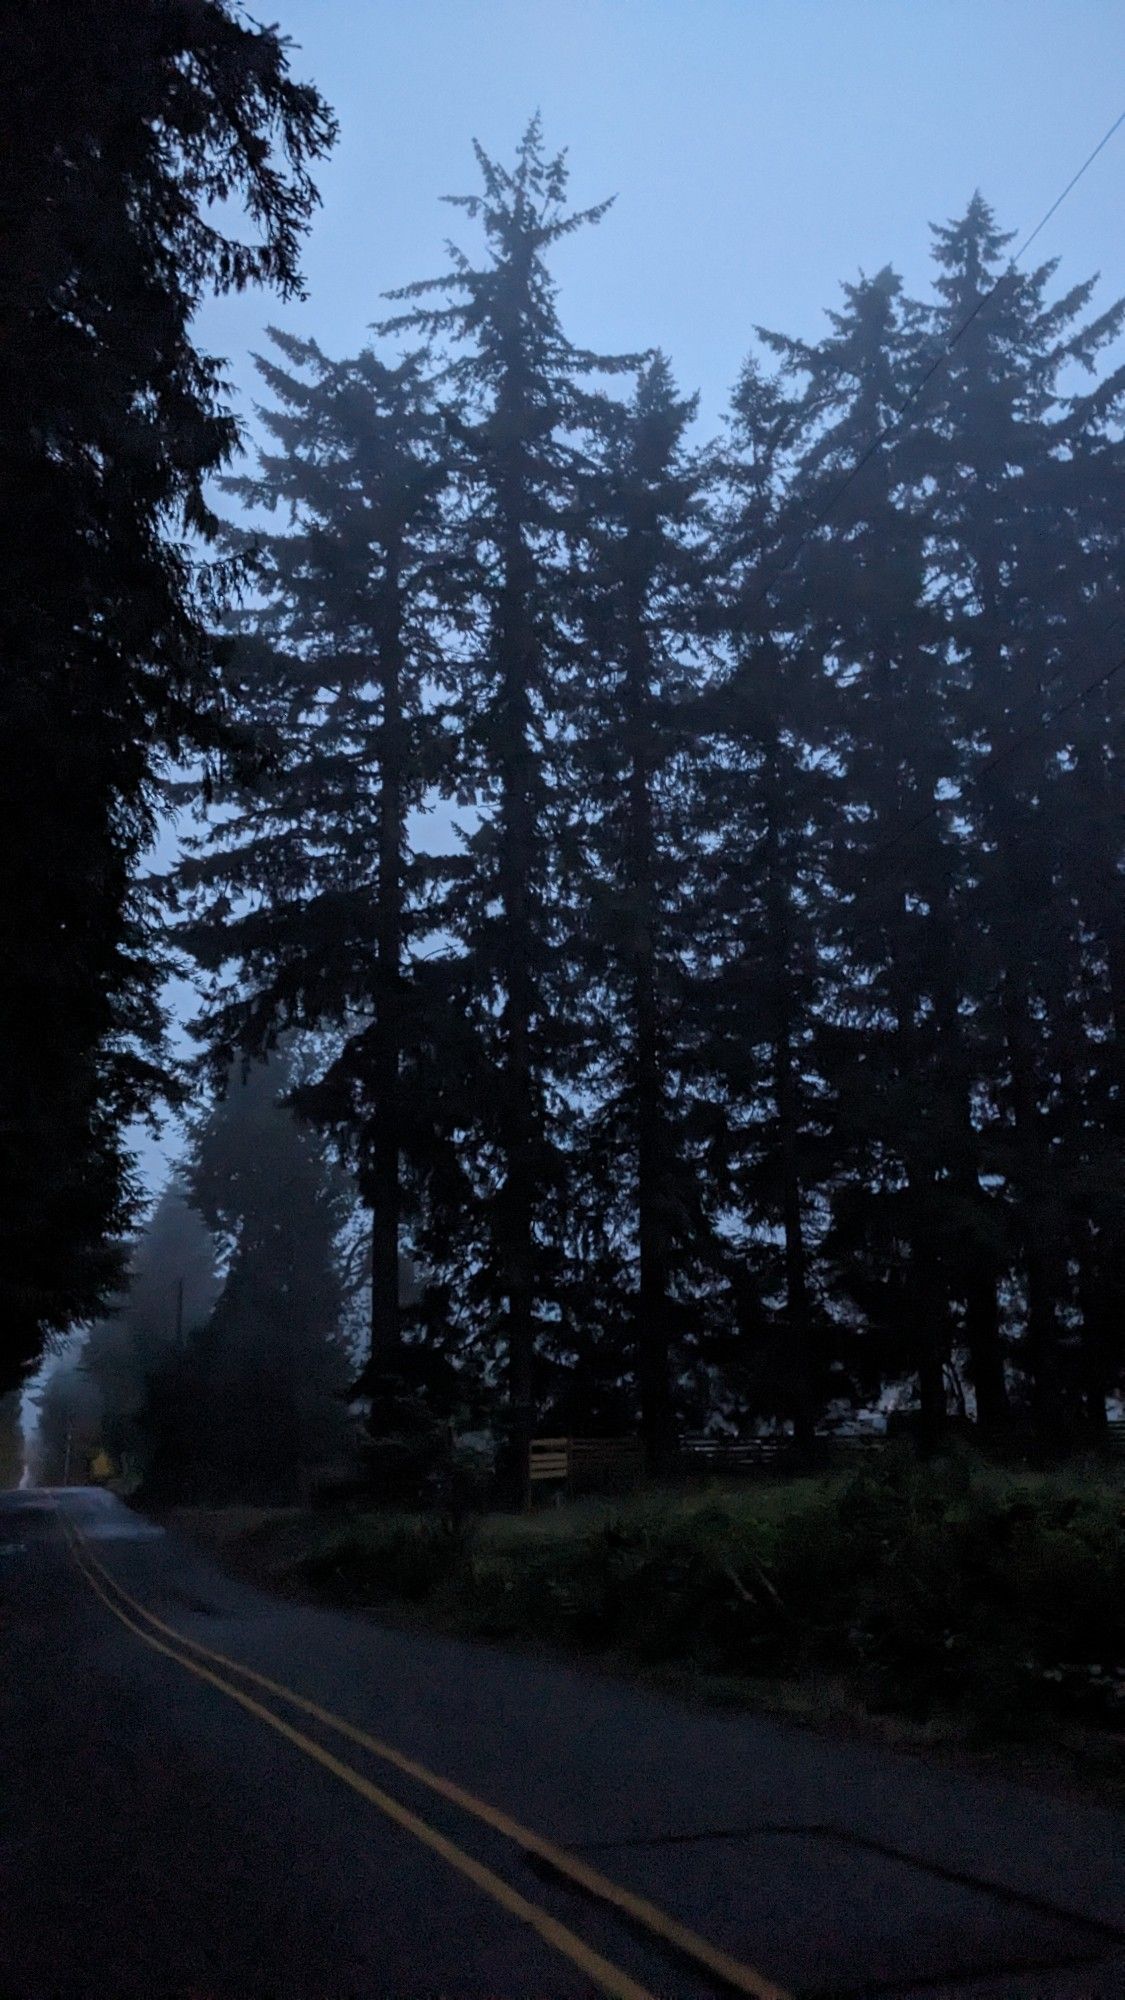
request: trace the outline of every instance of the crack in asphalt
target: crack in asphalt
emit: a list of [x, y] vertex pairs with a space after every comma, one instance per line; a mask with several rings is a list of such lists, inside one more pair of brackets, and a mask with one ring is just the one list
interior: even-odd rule
[[[900, 1979], [868, 1982], [858, 1986], [803, 1988], [798, 2000], [879, 2000], [880, 1996], [891, 1995], [893, 2000], [913, 2000], [914, 1995], [948, 1992], [955, 1988], [978, 1988], [985, 1981], [991, 1989], [996, 1981], [1011, 1978], [1021, 1979], [1079, 1970], [1108, 1963], [1101, 1954], [1082, 1953], [1036, 1960], [1015, 1960], [952, 1972], [919, 1976], [905, 1989]], [[1082, 2000], [1116, 2000], [1110, 1990], [1092, 1987], [1083, 1991]], [[1026, 2000], [1035, 2000], [1035, 1996], [1028, 1995]]]
[[719, 1828], [687, 1833], [627, 1837], [575, 1844], [575, 1852], [659, 1848], [723, 1841], [743, 1841], [764, 1835], [821, 1838], [869, 1851], [958, 1886], [1090, 1932], [1119, 1943], [1125, 1941], [1125, 1926], [1096, 1916], [1080, 1914], [1032, 1892], [1013, 1889], [1010, 1885], [913, 1854], [892, 1844], [858, 1833], [835, 1822], [761, 1822], [748, 1826]]

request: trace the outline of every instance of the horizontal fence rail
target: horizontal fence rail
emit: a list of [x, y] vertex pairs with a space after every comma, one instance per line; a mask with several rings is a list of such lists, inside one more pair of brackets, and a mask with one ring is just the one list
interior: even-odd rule
[[[764, 1467], [797, 1464], [799, 1460], [798, 1446], [789, 1434], [773, 1434], [747, 1439], [718, 1438], [703, 1434], [688, 1434], [680, 1439], [678, 1451], [680, 1462], [685, 1468], [709, 1469], [733, 1474]], [[853, 1433], [818, 1433], [814, 1441], [816, 1452], [830, 1457], [859, 1455], [883, 1449], [889, 1440], [885, 1432], [861, 1431]]]
[[782, 1436], [771, 1436], [745, 1440], [716, 1438], [702, 1434], [694, 1435], [689, 1434], [680, 1439], [679, 1452], [681, 1457], [697, 1465], [717, 1465], [733, 1469], [771, 1463], [789, 1456], [793, 1451], [792, 1439]]
[[644, 1448], [641, 1440], [633, 1437], [588, 1439], [568, 1437], [554, 1437], [532, 1440], [529, 1451], [529, 1480], [533, 1487], [547, 1483], [562, 1483], [572, 1492], [594, 1491], [603, 1486], [616, 1487], [636, 1485], [644, 1471]]
[[[644, 1442], [637, 1437], [583, 1438], [564, 1436], [532, 1440], [529, 1450], [529, 1480], [532, 1488], [555, 1487], [556, 1494], [621, 1490], [640, 1484], [645, 1468]], [[801, 1472], [805, 1462], [791, 1434], [778, 1433], [749, 1438], [725, 1438], [690, 1432], [680, 1437], [670, 1471], [676, 1476], [709, 1475], [740, 1477], [760, 1471]], [[814, 1440], [815, 1462], [831, 1465], [866, 1459], [894, 1445], [900, 1432], [867, 1429], [852, 1431], [818, 1432]], [[1106, 1425], [1100, 1447], [1107, 1455], [1125, 1459], [1125, 1419], [1113, 1418]]]

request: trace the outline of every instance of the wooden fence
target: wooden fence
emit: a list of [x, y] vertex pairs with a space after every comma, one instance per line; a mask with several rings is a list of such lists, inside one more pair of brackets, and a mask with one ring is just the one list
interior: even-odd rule
[[[681, 1470], [736, 1476], [762, 1471], [800, 1469], [799, 1456], [792, 1435], [777, 1433], [746, 1439], [717, 1438], [701, 1434], [688, 1434], [681, 1438], [678, 1455]], [[829, 1463], [866, 1456], [885, 1447], [887, 1440], [885, 1432], [865, 1430], [848, 1433], [819, 1433], [815, 1440], [816, 1455]]]
[[786, 1463], [793, 1455], [792, 1439], [783, 1435], [762, 1436], [744, 1440], [714, 1437], [703, 1434], [687, 1434], [679, 1440], [678, 1455], [681, 1469], [688, 1472], [729, 1474], [733, 1476], [771, 1468]]
[[[533, 1492], [554, 1489], [558, 1495], [631, 1490], [641, 1482], [644, 1471], [643, 1441], [634, 1437], [595, 1439], [555, 1437], [532, 1440], [528, 1475]], [[774, 1434], [745, 1439], [718, 1438], [704, 1434], [686, 1434], [679, 1439], [674, 1471], [681, 1476], [744, 1477], [759, 1473], [800, 1471], [801, 1463], [790, 1435]], [[817, 1434], [817, 1459], [828, 1465], [848, 1465], [882, 1451], [892, 1440], [885, 1431], [869, 1430]], [[1107, 1426], [1104, 1449], [1114, 1458], [1125, 1459], [1125, 1419], [1113, 1419]]]
[[[644, 1474], [644, 1448], [641, 1439], [633, 1437], [590, 1439], [563, 1436], [536, 1439], [530, 1444], [529, 1478], [532, 1489], [554, 1488], [569, 1493], [628, 1490], [638, 1485]], [[673, 1474], [744, 1476], [760, 1471], [795, 1469], [798, 1463], [792, 1438], [781, 1433], [748, 1439], [726, 1439], [692, 1433], [680, 1438]], [[878, 1448], [886, 1441], [881, 1433], [858, 1433], [853, 1436], [819, 1440], [827, 1457], [849, 1456]]]
[[640, 1438], [628, 1437], [597, 1439], [558, 1437], [533, 1440], [530, 1446], [529, 1478], [533, 1489], [553, 1484], [557, 1490], [569, 1493], [629, 1490], [640, 1482], [644, 1468], [644, 1448]]

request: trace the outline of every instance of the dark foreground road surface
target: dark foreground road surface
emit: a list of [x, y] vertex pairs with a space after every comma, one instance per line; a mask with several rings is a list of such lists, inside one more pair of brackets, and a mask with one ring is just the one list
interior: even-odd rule
[[279, 1603], [233, 1580], [99, 1490], [0, 1495], [0, 2000], [438, 2000], [578, 2000], [578, 1996], [701, 2000], [701, 1996], [1031, 1996], [1125, 1997], [1125, 1840], [1118, 1816], [928, 1767], [866, 1746], [834, 1744], [765, 1719], [702, 1714], [609, 1680], [455, 1641], [383, 1629], [370, 1619]]

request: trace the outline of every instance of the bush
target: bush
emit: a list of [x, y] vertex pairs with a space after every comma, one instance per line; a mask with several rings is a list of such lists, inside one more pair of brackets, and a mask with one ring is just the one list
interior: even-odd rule
[[300, 1578], [317, 1594], [351, 1603], [420, 1602], [429, 1597], [446, 1581], [462, 1555], [460, 1538], [441, 1519], [368, 1515], [302, 1559], [299, 1568]]
[[809, 1671], [841, 1678], [871, 1706], [924, 1718], [941, 1709], [975, 1716], [995, 1734], [1073, 1718], [1119, 1725], [1125, 1705], [1125, 1494], [1103, 1483], [1031, 1476], [1015, 1481], [962, 1455], [925, 1466], [904, 1446], [846, 1476], [691, 1500], [680, 1496], [623, 1503], [611, 1512], [586, 1504], [534, 1521], [492, 1518], [470, 1532], [461, 1513], [363, 1516], [305, 1560], [305, 1580], [327, 1594], [362, 1602], [440, 1598], [461, 1628], [494, 1637], [518, 1636], [620, 1654], [648, 1663], [678, 1662], [723, 1675], [778, 1677]]
[[[957, 1460], [926, 1467], [902, 1463], [860, 1472], [835, 1498], [784, 1522], [778, 1538], [777, 1585], [801, 1611], [809, 1654], [821, 1665], [852, 1672], [870, 1703], [926, 1716], [939, 1704], [1008, 1715], [1013, 1727], [1045, 1714], [1063, 1688], [1081, 1689], [1087, 1711], [1091, 1686], [1105, 1692], [1107, 1711], [1112, 1708], [1110, 1667], [1125, 1659], [1125, 1514], [1120, 1494], [1104, 1488], [1000, 1483]], [[1063, 1658], [1100, 1670], [1057, 1677]]]

